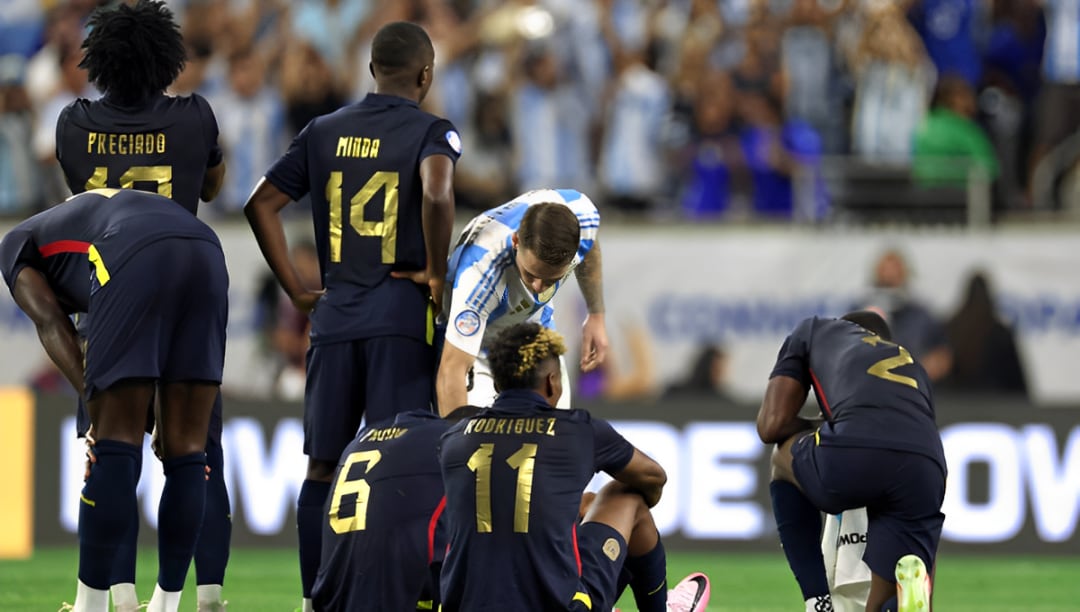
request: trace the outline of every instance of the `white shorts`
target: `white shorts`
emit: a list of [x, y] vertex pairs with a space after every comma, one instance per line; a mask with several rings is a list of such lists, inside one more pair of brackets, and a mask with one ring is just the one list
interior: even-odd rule
[[865, 549], [868, 526], [868, 520], [865, 508], [845, 511], [840, 515], [827, 515], [821, 546], [833, 605], [836, 612], [864, 612], [871, 582], [871, 571], [862, 558]]
[[[491, 406], [497, 395], [489, 363], [485, 355], [480, 355], [476, 360], [472, 369], [472, 385], [469, 389], [467, 398], [470, 405], [484, 407]], [[560, 356], [560, 363], [563, 392], [555, 408], [566, 409], [571, 409], [571, 396], [567, 365], [564, 356]]]

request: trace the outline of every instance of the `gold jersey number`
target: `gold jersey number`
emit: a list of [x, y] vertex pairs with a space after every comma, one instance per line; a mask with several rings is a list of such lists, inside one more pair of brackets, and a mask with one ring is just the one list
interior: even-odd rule
[[903, 347], [884, 340], [878, 336], [874, 335], [862, 338], [863, 342], [875, 346], [882, 344], [893, 346], [898, 349], [899, 355], [883, 359], [873, 364], [866, 372], [871, 375], [888, 381], [903, 384], [918, 389], [918, 383], [914, 378], [894, 373], [894, 369], [914, 363], [913, 359], [909, 352]]
[[[355, 531], [365, 530], [369, 497], [371, 493], [371, 486], [365, 479], [381, 458], [381, 452], [377, 450], [371, 450], [351, 453], [347, 458], [335, 482], [329, 514], [329, 522], [332, 529], [337, 535]], [[343, 498], [348, 495], [355, 495], [355, 509], [351, 516], [342, 516], [341, 509]], [[361, 478], [349, 479], [352, 468], [357, 464], [365, 464]]]
[[[386, 171], [377, 171], [350, 200], [348, 216], [349, 224], [359, 236], [379, 237], [381, 241], [381, 260], [383, 264], [394, 264], [396, 255], [399, 173]], [[343, 175], [341, 171], [330, 172], [325, 194], [328, 202], [330, 223], [329, 240], [330, 262], [341, 262], [342, 236], [344, 221], [342, 186]], [[364, 210], [380, 190], [384, 191], [382, 202], [382, 221], [371, 221], [365, 220]]]
[[[172, 166], [132, 166], [119, 177], [119, 186], [123, 189], [134, 189], [135, 182], [156, 183], [156, 193], [171, 199], [173, 194], [172, 183]], [[108, 179], [108, 167], [96, 167], [94, 173], [87, 181], [85, 185], [86, 190], [102, 189], [107, 187]]]
[[[505, 461], [509, 467], [517, 472], [513, 532], [528, 533], [533, 475], [538, 445], [534, 443], [525, 443]], [[476, 474], [476, 520], [478, 533], [488, 533], [493, 532], [491, 498], [491, 474], [494, 449], [494, 443], [483, 443], [472, 455], [467, 464], [468, 468]]]

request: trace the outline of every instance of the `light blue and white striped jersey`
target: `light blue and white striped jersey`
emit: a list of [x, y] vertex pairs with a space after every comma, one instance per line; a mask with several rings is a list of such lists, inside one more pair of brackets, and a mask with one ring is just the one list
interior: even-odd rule
[[[471, 355], [479, 355], [486, 334], [493, 334], [514, 324], [529, 321], [537, 322], [549, 328], [553, 327], [553, 308], [550, 302], [558, 290], [595, 244], [601, 217], [590, 199], [578, 191], [567, 189], [554, 190], [544, 189], [528, 192], [503, 205], [478, 215], [464, 229], [450, 257], [444, 303], [449, 305], [446, 336], [446, 342]], [[580, 237], [578, 250], [565, 276], [542, 294], [536, 296], [522, 281], [516, 266], [512, 238], [529, 206], [547, 202], [564, 204], [574, 212], [580, 224]]]
[[1047, 30], [1043, 60], [1043, 75], [1046, 81], [1067, 84], [1080, 82], [1080, 0], [1048, 0], [1045, 4], [1045, 14]]

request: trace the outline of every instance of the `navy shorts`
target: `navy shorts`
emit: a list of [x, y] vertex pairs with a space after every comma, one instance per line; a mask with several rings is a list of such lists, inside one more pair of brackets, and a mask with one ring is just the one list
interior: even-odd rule
[[[579, 594], [569, 607], [572, 611], [587, 610], [600, 611], [612, 609], [618, 597], [618, 580], [627, 555], [626, 542], [618, 531], [607, 525], [596, 522], [585, 522], [577, 525], [577, 545], [580, 556], [581, 568]], [[586, 598], [590, 601], [588, 605], [582, 600]]]
[[311, 459], [337, 462], [341, 454], [360, 428], [362, 417], [369, 424], [376, 424], [409, 410], [431, 410], [434, 384], [434, 360], [432, 347], [422, 340], [399, 336], [387, 336], [312, 346], [307, 353], [307, 380], [305, 394], [304, 427], [305, 432], [304, 451]]
[[874, 574], [893, 582], [896, 562], [904, 555], [916, 554], [932, 569], [945, 517], [941, 510], [945, 489], [945, 472], [937, 462], [921, 454], [878, 448], [859, 448], [816, 444], [814, 435], [807, 435], [792, 446], [793, 468], [796, 479], [809, 500], [819, 509], [830, 514], [838, 514], [845, 510], [866, 507], [868, 516], [867, 542], [863, 559]]
[[223, 253], [216, 244], [204, 240], [169, 238], [152, 243], [141, 249], [116, 270], [110, 270], [110, 278], [102, 287], [93, 276], [86, 333], [87, 342], [85, 376], [87, 398], [126, 379], [152, 379], [164, 382], [202, 382], [220, 384], [223, 370], [228, 303], [228, 276]]

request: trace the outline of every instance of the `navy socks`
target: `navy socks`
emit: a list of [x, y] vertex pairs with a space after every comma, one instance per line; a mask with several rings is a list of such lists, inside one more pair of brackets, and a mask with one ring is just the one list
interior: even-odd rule
[[206, 456], [204, 451], [164, 460], [165, 483], [159, 506], [159, 528], [158, 532], [159, 562], [158, 584], [163, 590], [173, 592], [182, 590], [203, 520], [207, 488], [205, 468]]
[[820, 544], [821, 532], [821, 514], [794, 484], [784, 481], [774, 481], [769, 484], [774, 514], [782, 546], [790, 567], [800, 587], [804, 600], [827, 595], [829, 591]]
[[127, 443], [111, 440], [99, 440], [95, 446], [96, 463], [92, 467], [80, 498], [79, 531], [80, 553], [79, 580], [91, 588], [102, 590], [109, 590], [118, 550], [126, 538], [133, 516], [137, 516], [136, 497], [137, 466], [142, 449]]
[[304, 598], [310, 598], [321, 560], [321, 547], [323, 508], [331, 487], [331, 483], [305, 479], [300, 492], [297, 504], [297, 520], [301, 577]]

